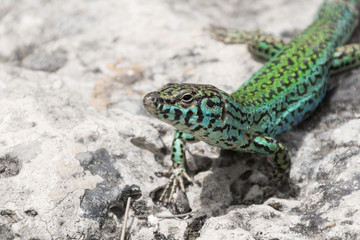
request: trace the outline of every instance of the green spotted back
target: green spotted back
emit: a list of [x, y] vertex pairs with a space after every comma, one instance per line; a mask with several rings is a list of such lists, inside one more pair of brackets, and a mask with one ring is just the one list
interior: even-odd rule
[[347, 40], [357, 24], [357, 12], [354, 5], [346, 4], [342, 1], [327, 1], [320, 8], [313, 24], [307, 28], [304, 32], [296, 36], [275, 56], [237, 90], [232, 95], [239, 104], [245, 108], [254, 110], [256, 115], [262, 115], [261, 120], [253, 123], [256, 127], [254, 131], [263, 132], [272, 137], [288, 130], [308, 116], [317, 106], [325, 96], [332, 58], [335, 48], [341, 45]]

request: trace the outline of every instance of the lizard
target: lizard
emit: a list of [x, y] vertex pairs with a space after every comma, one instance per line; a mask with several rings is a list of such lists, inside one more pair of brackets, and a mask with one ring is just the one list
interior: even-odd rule
[[184, 180], [192, 181], [184, 168], [186, 144], [203, 141], [211, 145], [225, 149], [271, 155], [271, 163], [274, 167], [273, 178], [288, 182], [290, 177], [291, 157], [288, 150], [281, 142], [277, 141], [275, 137], [291, 129], [311, 114], [325, 97], [330, 74], [342, 72], [360, 65], [360, 44], [352, 44], [344, 45], [351, 35], [358, 23], [359, 0], [324, 0], [318, 10], [313, 22], [303, 31], [291, 39], [288, 43], [257, 30], [251, 31], [243, 31], [212, 26], [210, 30], [212, 37], [225, 43], [246, 43], [251, 53], [266, 60], [264, 66], [257, 71], [234, 92], [229, 94], [212, 85], [188, 83], [168, 83], [159, 90], [146, 94], [143, 99], [143, 106], [151, 115], [176, 128], [171, 150], [172, 166], [170, 170], [170, 178], [161, 196], [160, 201], [169, 193], [168, 201], [170, 202], [174, 193], [178, 187], [185, 193]]

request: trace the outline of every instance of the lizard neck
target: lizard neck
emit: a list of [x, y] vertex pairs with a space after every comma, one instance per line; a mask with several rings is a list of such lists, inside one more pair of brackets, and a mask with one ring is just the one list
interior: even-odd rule
[[229, 149], [233, 148], [234, 144], [241, 142], [244, 136], [248, 131], [250, 127], [249, 119], [251, 119], [251, 114], [249, 110], [240, 106], [232, 96], [226, 93], [221, 91], [221, 97], [210, 98], [199, 101], [196, 105], [196, 109], [191, 110], [198, 116], [189, 121], [192, 125], [190, 128], [183, 125], [174, 125], [179, 129], [209, 144]]

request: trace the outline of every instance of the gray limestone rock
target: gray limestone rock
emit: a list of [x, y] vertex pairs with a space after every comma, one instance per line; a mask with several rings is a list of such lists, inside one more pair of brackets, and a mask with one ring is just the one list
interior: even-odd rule
[[[289, 148], [292, 156], [291, 185], [286, 188], [276, 188], [266, 184], [272, 169], [264, 156], [224, 151], [201, 142], [188, 146], [189, 172], [195, 183], [187, 186], [187, 194], [177, 194], [176, 204], [167, 207], [155, 202], [168, 179], [157, 177], [156, 172], [166, 172], [170, 166], [169, 150], [174, 132], [173, 128], [148, 115], [142, 107], [142, 96], [169, 82], [190, 82], [212, 84], [231, 93], [264, 64], [251, 56], [245, 45], [226, 45], [211, 39], [205, 28], [212, 24], [243, 29], [260, 28], [264, 31], [287, 40], [309, 25], [321, 0], [291, 1], [278, 0], [240, 1], [189, 1], [137, 0], [79, 1], [1, 0], [0, 8], [0, 239], [119, 239], [122, 229], [126, 197], [134, 193], [126, 233], [128, 239], [282, 239], [360, 239], [360, 104], [360, 68], [332, 77], [328, 95], [312, 116], [292, 130], [278, 138]], [[358, 33], [352, 41], [359, 42]], [[171, 213], [183, 213], [175, 217]]]

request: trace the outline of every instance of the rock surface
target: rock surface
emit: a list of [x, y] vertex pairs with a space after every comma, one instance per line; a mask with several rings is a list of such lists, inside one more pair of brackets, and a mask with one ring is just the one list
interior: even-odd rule
[[[0, 191], [0, 239], [115, 239], [120, 237], [124, 213], [126, 189], [133, 187], [141, 189], [142, 198], [133, 201], [128, 224], [127, 239], [237, 239], [360, 239], [360, 104], [360, 68], [333, 77], [328, 96], [312, 116], [293, 130], [279, 137], [291, 151], [293, 161], [291, 173], [293, 194], [275, 193], [264, 184], [268, 178], [264, 173], [270, 169], [263, 156], [222, 151], [202, 143], [190, 145], [191, 158], [189, 164], [195, 184], [188, 186], [187, 197], [178, 193], [177, 204], [168, 209], [152, 202], [167, 180], [155, 176], [155, 171], [166, 171], [171, 164], [168, 153], [174, 129], [148, 115], [142, 107], [142, 96], [169, 82], [186, 82], [209, 83], [229, 92], [233, 91], [263, 64], [251, 56], [244, 45], [226, 45], [212, 40], [204, 29], [211, 24], [247, 29], [259, 28], [278, 37], [287, 39], [305, 28], [311, 21], [321, 0], [287, 1], [283, 0], [233, 1], [190, 1], [138, 0], [78, 1], [2, 0], [0, 6]], [[183, 219], [168, 218], [172, 212], [190, 212], [194, 212]]]

